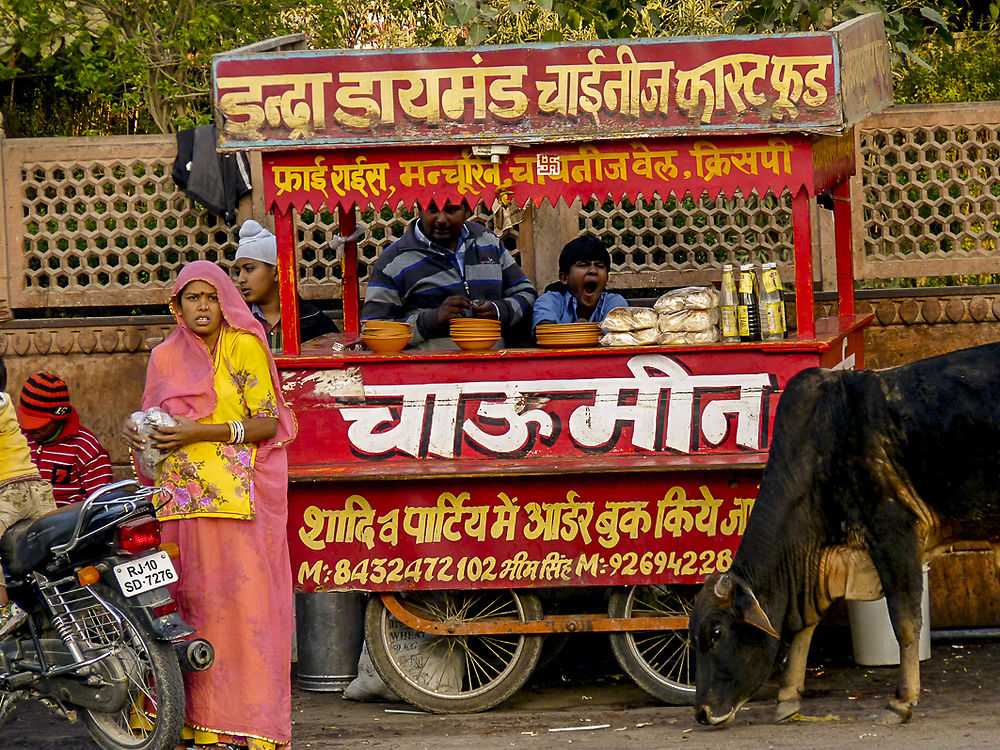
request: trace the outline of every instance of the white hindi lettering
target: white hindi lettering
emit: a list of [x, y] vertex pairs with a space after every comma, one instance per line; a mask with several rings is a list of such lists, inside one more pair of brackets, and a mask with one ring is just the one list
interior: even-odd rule
[[[523, 455], [539, 437], [551, 444], [559, 437], [560, 419], [542, 407], [553, 397], [587, 402], [573, 408], [565, 425], [574, 444], [584, 451], [614, 448], [622, 439], [622, 426], [631, 426], [631, 447], [644, 451], [696, 452], [703, 439], [711, 446], [722, 445], [735, 421], [735, 445], [747, 450], [762, 450], [764, 406], [773, 386], [769, 373], [714, 375], [692, 375], [671, 356], [646, 353], [629, 359], [630, 377], [614, 378], [364, 386], [366, 405], [340, 407], [339, 412], [348, 425], [347, 436], [354, 451], [362, 455], [454, 458], [464, 438], [478, 451], [496, 457]], [[478, 402], [473, 418], [464, 412]]]

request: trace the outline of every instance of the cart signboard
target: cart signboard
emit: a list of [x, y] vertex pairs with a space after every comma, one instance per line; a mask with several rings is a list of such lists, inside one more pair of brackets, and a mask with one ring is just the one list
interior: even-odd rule
[[217, 55], [213, 60], [215, 104], [222, 149], [281, 149], [330, 145], [521, 144], [637, 137], [764, 132], [839, 132], [891, 101], [891, 84], [881, 16], [873, 14], [859, 19], [843, 42], [851, 53], [845, 60], [837, 36], [831, 33], [597, 41], [472, 48], [329, 50]]
[[[631, 195], [734, 194], [764, 194], [778, 185], [786, 186], [795, 194], [801, 186], [814, 195], [812, 138], [789, 135], [604, 141], [584, 144], [551, 144], [520, 148], [496, 159], [477, 157], [468, 146], [271, 152], [263, 156], [265, 204], [281, 212], [310, 205], [426, 205], [444, 189], [475, 206], [481, 199], [489, 205], [499, 196], [518, 205], [582, 198]], [[854, 163], [836, 164], [839, 175], [852, 173]]]
[[401, 489], [382, 483], [350, 483], [337, 487], [338, 501], [331, 502], [328, 488], [302, 488], [293, 501], [289, 542], [296, 565], [293, 573], [295, 588], [305, 591], [361, 589], [375, 591], [449, 589], [459, 587], [506, 588], [696, 582], [711, 573], [727, 571], [753, 505], [759, 479], [754, 472], [681, 472], [670, 478], [651, 473], [647, 483], [621, 482], [621, 476], [583, 473], [537, 477], [458, 477], [447, 480], [408, 480], [402, 502], [386, 495]]

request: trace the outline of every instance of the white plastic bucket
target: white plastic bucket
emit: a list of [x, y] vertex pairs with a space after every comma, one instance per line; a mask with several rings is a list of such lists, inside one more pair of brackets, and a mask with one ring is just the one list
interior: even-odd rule
[[[848, 601], [848, 612], [855, 662], [860, 665], [872, 666], [899, 665], [899, 647], [889, 619], [886, 598], [873, 601]], [[922, 662], [931, 656], [930, 641], [928, 573], [928, 565], [923, 565], [923, 588], [921, 602], [921, 628], [919, 638], [919, 658]]]

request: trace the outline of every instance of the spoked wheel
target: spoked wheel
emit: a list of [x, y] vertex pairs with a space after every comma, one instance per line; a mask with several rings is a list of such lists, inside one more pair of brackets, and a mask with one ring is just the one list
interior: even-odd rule
[[[366, 614], [365, 632], [370, 655], [379, 674], [400, 697], [419, 708], [436, 713], [460, 713], [484, 711], [497, 705], [515, 693], [525, 683], [539, 660], [543, 636], [494, 634], [443, 636], [421, 632], [406, 626], [388, 612], [378, 596], [370, 598]], [[497, 618], [533, 620], [543, 617], [541, 603], [535, 594], [501, 590], [410, 592], [396, 594], [406, 607], [425, 619], [454, 624], [487, 622]]]
[[[693, 654], [687, 629], [679, 630], [649, 631], [629, 631], [610, 634], [612, 649], [621, 667], [640, 687], [658, 699], [673, 705], [693, 705], [695, 695]], [[617, 618], [664, 616], [682, 616], [687, 620], [698, 587], [679, 585], [643, 585], [614, 589], [609, 602], [609, 616]]]
[[93, 586], [96, 594], [108, 604], [108, 610], [96, 603], [76, 614], [88, 641], [96, 647], [116, 646], [115, 656], [125, 675], [127, 694], [125, 704], [120, 711], [107, 712], [79, 709], [80, 718], [97, 744], [106, 750], [171, 750], [179, 742], [184, 720], [184, 688], [178, 660], [170, 644], [155, 639], [132, 613], [122, 596], [105, 586]]

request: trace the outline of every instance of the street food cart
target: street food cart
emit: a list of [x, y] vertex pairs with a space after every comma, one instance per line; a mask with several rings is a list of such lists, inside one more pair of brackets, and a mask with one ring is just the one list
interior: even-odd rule
[[[289, 447], [289, 539], [297, 591], [370, 591], [365, 627], [368, 647], [377, 670], [399, 696], [430, 711], [474, 711], [492, 707], [520, 688], [537, 662], [544, 635], [607, 631], [620, 664], [642, 687], [669, 703], [690, 702], [694, 688], [686, 637], [688, 601], [705, 575], [728, 568], [754, 502], [779, 397], [789, 378], [806, 367], [863, 367], [863, 328], [870, 318], [854, 314], [849, 179], [855, 170], [854, 124], [892, 99], [882, 17], [868, 15], [825, 33], [759, 37], [686, 38], [450, 49], [317, 51], [222, 55], [213, 62], [221, 148], [261, 150], [265, 204], [274, 215], [280, 270], [284, 351], [277, 359], [286, 398], [298, 417], [300, 435]], [[795, 329], [783, 341], [665, 347], [406, 351], [387, 356], [348, 347], [360, 333], [357, 247], [349, 242], [343, 256], [344, 333], [300, 343], [297, 325], [297, 212], [322, 207], [338, 213], [341, 235], [351, 235], [360, 208], [443, 201], [534, 203], [644, 196], [761, 195], [791, 193], [794, 238]], [[814, 317], [811, 199], [831, 195], [835, 217], [838, 302], [835, 317]], [[547, 610], [545, 593], [569, 587], [602, 587], [601, 612]]]

